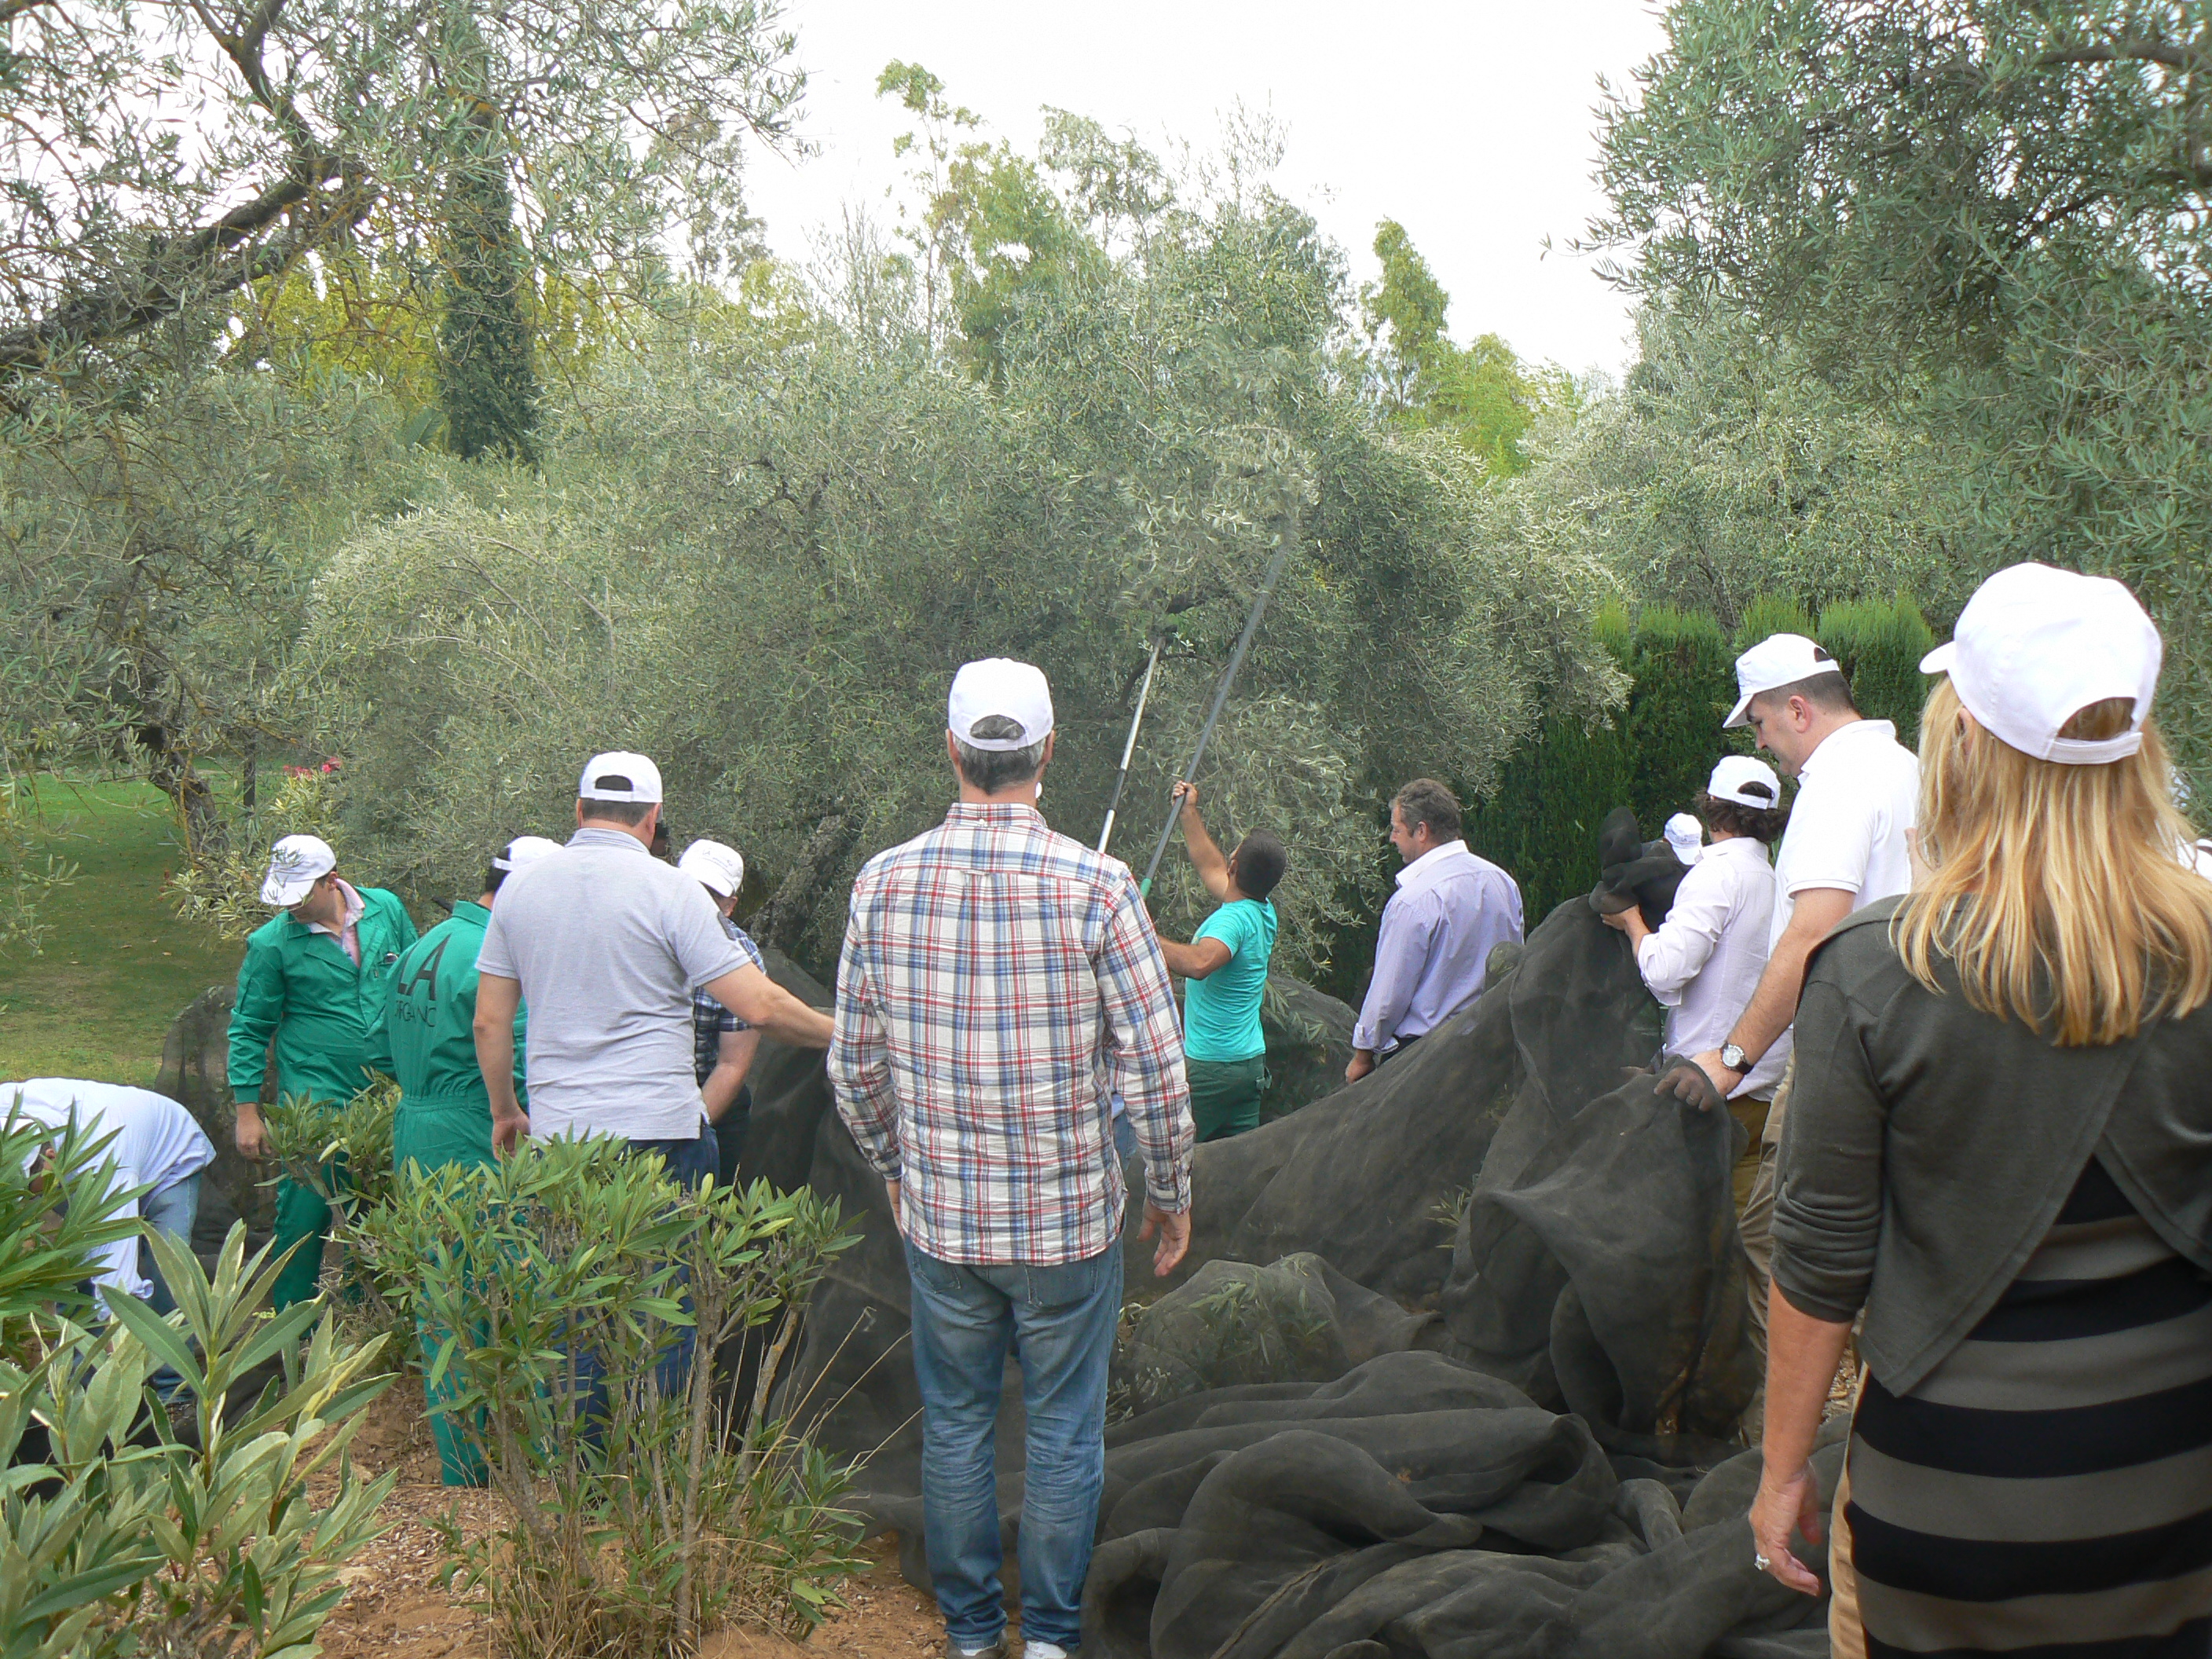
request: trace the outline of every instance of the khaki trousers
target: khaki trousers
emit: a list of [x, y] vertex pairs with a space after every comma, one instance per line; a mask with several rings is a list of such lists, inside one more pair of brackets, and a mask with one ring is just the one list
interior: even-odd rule
[[1844, 1470], [1839, 1478], [1832, 1510], [1828, 1550], [1831, 1591], [1830, 1616], [1831, 1659], [1867, 1659], [1866, 1637], [1860, 1613], [1851, 1538], [1845, 1511], [1850, 1496], [1847, 1455]]
[[1740, 1230], [1747, 1261], [1747, 1285], [1753, 1338], [1763, 1366], [1766, 1349], [1768, 1297], [1773, 1249], [1771, 1230], [1779, 1146], [1795, 1074], [1795, 1057], [1793, 1054], [1766, 1115], [1759, 1139], [1758, 1167], [1740, 1217]]

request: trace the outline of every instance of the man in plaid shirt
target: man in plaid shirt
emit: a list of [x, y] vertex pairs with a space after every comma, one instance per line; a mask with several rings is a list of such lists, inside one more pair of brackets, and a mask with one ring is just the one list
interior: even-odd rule
[[1027, 1415], [1026, 1485], [1018, 1546], [1025, 1659], [1061, 1659], [1079, 1640], [1080, 1601], [1102, 1495], [1106, 1374], [1124, 1287], [1119, 1242], [1127, 1194], [1113, 1144], [1110, 1100], [1118, 1089], [1137, 1136], [1147, 1191], [1142, 1239], [1158, 1234], [1155, 1272], [1170, 1273], [1188, 1246], [1192, 1128], [1178, 1020], [1159, 944], [1127, 867], [1049, 830], [1035, 805], [1053, 744], [1050, 690], [1035, 666], [997, 659], [966, 665], [951, 687], [946, 742], [960, 794], [943, 825], [869, 860], [855, 883], [842, 957], [829, 1072], [841, 1115], [887, 1186], [909, 1264], [915, 1364], [924, 1409], [923, 1492], [928, 1560], [952, 1656], [1000, 1656], [1005, 1644], [994, 1435], [1007, 1350], [1018, 1350]]

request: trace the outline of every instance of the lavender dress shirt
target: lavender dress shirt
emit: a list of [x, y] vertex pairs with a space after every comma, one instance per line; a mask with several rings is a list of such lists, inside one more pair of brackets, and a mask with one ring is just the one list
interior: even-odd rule
[[1382, 914], [1373, 975], [1352, 1038], [1355, 1048], [1379, 1053], [1436, 1029], [1480, 994], [1490, 952], [1498, 944], [1523, 938], [1522, 899], [1516, 884], [1504, 869], [1471, 852], [1462, 839], [1435, 848], [1404, 867]]

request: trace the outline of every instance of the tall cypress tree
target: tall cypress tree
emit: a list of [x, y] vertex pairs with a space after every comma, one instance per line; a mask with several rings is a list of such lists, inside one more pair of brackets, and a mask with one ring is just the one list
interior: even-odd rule
[[442, 228], [443, 275], [438, 333], [438, 388], [450, 449], [466, 459], [501, 453], [534, 464], [539, 386], [534, 364], [532, 306], [495, 120], [480, 104], [465, 124], [466, 148], [449, 169]]

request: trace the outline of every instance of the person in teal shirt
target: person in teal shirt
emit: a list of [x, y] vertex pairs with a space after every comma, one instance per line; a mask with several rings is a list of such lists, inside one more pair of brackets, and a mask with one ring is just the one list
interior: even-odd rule
[[[265, 1131], [258, 1104], [273, 1046], [277, 1096], [343, 1104], [391, 1066], [386, 1018], [386, 988], [403, 951], [416, 939], [416, 929], [398, 896], [385, 890], [355, 887], [337, 876], [335, 853], [320, 838], [300, 834], [276, 842], [260, 896], [281, 913], [248, 936], [228, 1032], [228, 1081], [235, 1102], [235, 1139], [240, 1153], [258, 1159], [265, 1152]], [[276, 1182], [275, 1243], [276, 1253], [292, 1252], [273, 1289], [277, 1310], [315, 1296], [330, 1213], [319, 1194], [284, 1177]]]
[[[477, 958], [498, 890], [511, 872], [558, 848], [544, 836], [517, 837], [489, 861], [479, 900], [455, 902], [449, 918], [433, 927], [403, 953], [388, 984], [387, 1019], [393, 1074], [402, 1089], [392, 1126], [394, 1172], [488, 1165], [495, 1162], [489, 1094], [477, 1060], [473, 1035], [478, 976]], [[488, 1474], [482, 1451], [444, 1410], [460, 1383], [452, 1374], [434, 1385], [428, 1380], [447, 1332], [418, 1320], [429, 1420], [445, 1486], [482, 1486]], [[514, 1023], [516, 1088], [519, 1100], [527, 1100], [523, 1075], [526, 1013], [519, 1010]]]
[[1234, 854], [1224, 857], [1202, 823], [1195, 787], [1184, 781], [1176, 786], [1187, 848], [1202, 883], [1220, 904], [1188, 945], [1161, 939], [1160, 945], [1168, 967], [1188, 980], [1184, 1013], [1186, 1065], [1193, 1115], [1200, 1142], [1223, 1139], [1255, 1128], [1268, 1080], [1261, 1011], [1279, 920], [1269, 896], [1285, 873], [1287, 856], [1281, 841], [1269, 830], [1254, 830], [1243, 837]]

